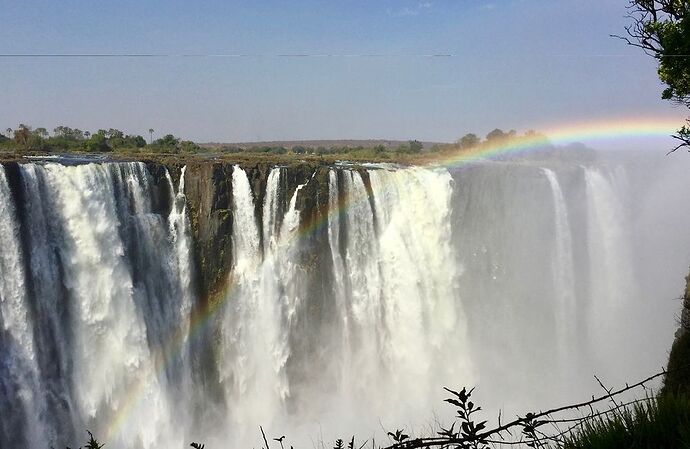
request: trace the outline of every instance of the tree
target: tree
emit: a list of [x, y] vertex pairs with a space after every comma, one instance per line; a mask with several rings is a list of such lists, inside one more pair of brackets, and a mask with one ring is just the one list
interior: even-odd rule
[[150, 128], [148, 131], [150, 135], [150, 143], [154, 142], [152, 141], [153, 137], [154, 129]]
[[131, 137], [135, 147], [140, 148], [141, 148], [147, 145], [146, 144], [145, 140], [142, 136], [138, 135], [134, 136], [129, 136]]
[[486, 139], [488, 141], [493, 141], [505, 139], [505, 138], [509, 136], [502, 130], [497, 128], [487, 134]]
[[115, 129], [111, 128], [107, 131], [106, 136], [111, 139], [114, 138], [118, 138], [120, 139], [124, 137], [124, 135], [122, 131]]
[[476, 147], [481, 141], [477, 135], [473, 133], [469, 133], [460, 138], [457, 142], [461, 149], [466, 149]]
[[16, 143], [24, 147], [27, 149], [30, 136], [31, 136], [31, 127], [27, 126], [23, 124], [20, 124], [17, 130], [14, 131], [14, 139]]
[[168, 134], [163, 137], [153, 142], [152, 146], [156, 147], [156, 150], [167, 153], [175, 153], [179, 152], [179, 146], [180, 140], [171, 134]]
[[180, 144], [180, 151], [184, 153], [196, 153], [200, 151], [201, 151], [201, 147], [195, 143], [191, 141], [181, 141]]
[[108, 141], [104, 133], [99, 132], [92, 135], [90, 139], [86, 141], [85, 146], [88, 151], [96, 152], [100, 152], [109, 151], [111, 149], [108, 144]]
[[423, 145], [422, 143], [416, 140], [412, 140], [410, 141], [409, 142], [409, 149], [410, 153], [418, 153], [422, 151]]
[[[662, 98], [678, 103], [690, 108], [690, 53], [690, 3], [686, 0], [630, 0], [629, 9], [629, 17], [633, 22], [625, 28], [626, 36], [613, 36], [624, 40], [627, 44], [640, 48], [658, 61], [658, 74], [660, 79], [666, 86], [662, 93]], [[681, 141], [671, 152], [683, 147], [690, 147], [690, 118], [685, 125], [679, 129], [673, 137]]]

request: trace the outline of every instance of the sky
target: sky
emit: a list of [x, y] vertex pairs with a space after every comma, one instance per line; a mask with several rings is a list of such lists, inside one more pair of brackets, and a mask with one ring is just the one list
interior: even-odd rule
[[149, 128], [201, 142], [232, 142], [265, 140], [390, 138], [450, 142], [471, 131], [482, 136], [493, 129], [539, 130], [573, 122], [614, 120], [640, 116], [677, 118], [681, 125], [685, 111], [660, 98], [662, 87], [657, 77], [655, 60], [609, 35], [624, 32], [627, 0], [375, 0], [208, 1], [158, 0], [86, 1], [0, 0], [0, 54], [153, 54], [157, 57], [98, 58], [90, 57], [0, 57], [0, 130], [23, 123], [51, 129], [60, 124], [83, 129], [116, 128], [146, 136]]

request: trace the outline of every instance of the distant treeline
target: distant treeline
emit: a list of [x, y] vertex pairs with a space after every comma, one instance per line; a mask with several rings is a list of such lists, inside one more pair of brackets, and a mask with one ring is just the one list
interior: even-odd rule
[[354, 155], [364, 156], [368, 155], [379, 158], [388, 158], [390, 153], [397, 154], [418, 154], [422, 152], [423, 148], [423, 144], [416, 140], [411, 140], [394, 147], [386, 146], [382, 144], [378, 144], [370, 146], [358, 145], [354, 146], [342, 145], [333, 145], [329, 146], [319, 145], [296, 145], [288, 147], [284, 146], [258, 145], [260, 146], [252, 145], [245, 146], [237, 145], [223, 145], [218, 148], [219, 152], [229, 153], [290, 154], [303, 155], [301, 154], [323, 155], [356, 154]]
[[497, 144], [508, 141], [531, 140], [547, 140], [546, 136], [533, 130], [529, 130], [522, 135], [518, 135], [514, 129], [506, 132], [497, 128], [487, 134], [484, 140], [475, 134], [471, 133], [466, 134], [454, 143], [440, 146], [439, 150], [446, 150], [450, 149], [457, 150], [466, 150], [484, 146]]
[[[359, 145], [355, 146], [335, 145], [330, 146], [301, 144], [291, 146], [275, 145], [235, 145], [201, 146], [189, 140], [183, 140], [171, 134], [165, 135], [161, 138], [153, 140], [154, 130], [149, 128], [149, 142], [141, 135], [126, 134], [118, 129], [99, 129], [95, 133], [65, 126], [59, 126], [53, 129], [52, 135], [46, 128], [39, 127], [35, 128], [21, 123], [16, 129], [7, 128], [4, 133], [0, 133], [0, 150], [22, 153], [61, 153], [78, 152], [101, 153], [109, 152], [134, 153], [190, 154], [199, 153], [218, 153], [235, 154], [239, 153], [281, 155], [289, 154], [298, 155], [346, 155], [360, 158], [387, 159], [393, 156], [417, 155], [424, 152], [424, 146], [419, 140], [410, 140], [394, 147], [372, 142], [371, 146]], [[436, 152], [466, 150], [507, 140], [544, 137], [534, 131], [530, 131], [519, 137], [515, 130], [506, 131], [496, 128], [483, 139], [473, 133], [468, 133], [452, 144], [435, 144], [425, 152]]]
[[91, 132], [65, 126], [59, 126], [53, 129], [52, 135], [46, 128], [39, 127], [35, 128], [21, 124], [15, 129], [7, 128], [4, 134], [0, 134], [0, 149], [21, 152], [41, 152], [52, 153], [75, 152], [110, 152], [115, 151], [124, 152], [141, 151], [161, 153], [191, 153], [201, 151], [200, 147], [193, 142], [182, 140], [170, 134], [153, 141], [154, 130], [149, 129], [150, 137], [148, 144], [144, 136], [126, 134], [120, 130], [112, 128], [106, 130], [101, 128], [95, 132]]

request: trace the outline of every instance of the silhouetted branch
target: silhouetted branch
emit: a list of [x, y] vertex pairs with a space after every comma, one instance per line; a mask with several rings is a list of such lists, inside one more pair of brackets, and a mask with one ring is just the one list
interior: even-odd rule
[[[534, 429], [536, 434], [536, 427], [550, 421], [539, 419], [570, 410], [578, 410], [584, 408], [590, 408], [592, 416], [594, 412], [592, 406], [612, 398], [623, 393], [639, 387], [653, 380], [665, 375], [669, 372], [664, 370], [636, 383], [619, 389], [598, 397], [593, 396], [591, 400], [555, 408], [535, 414], [531, 413], [507, 423], [481, 433], [477, 433], [470, 438], [464, 437], [441, 437], [419, 438], [398, 442], [384, 449], [409, 449], [433, 447], [452, 445], [461, 445], [480, 441], [505, 444], [510, 444], [506, 441], [500, 441], [489, 438], [507, 432], [512, 428], [528, 426], [530, 430]], [[540, 439], [536, 438], [532, 440], [539, 443]], [[520, 443], [526, 443], [523, 439]], [[575, 427], [580, 426], [579, 422]]]
[[260, 427], [261, 433], [266, 446], [266, 449], [270, 449], [270, 447], [263, 429], [261, 425]]

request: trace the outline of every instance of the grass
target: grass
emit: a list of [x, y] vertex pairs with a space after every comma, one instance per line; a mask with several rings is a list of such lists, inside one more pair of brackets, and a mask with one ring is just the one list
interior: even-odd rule
[[629, 408], [623, 409], [607, 417], [600, 417], [584, 422], [581, 429], [565, 440], [564, 449], [653, 449], [676, 448], [690, 449], [690, 397], [679, 394], [666, 394]]

